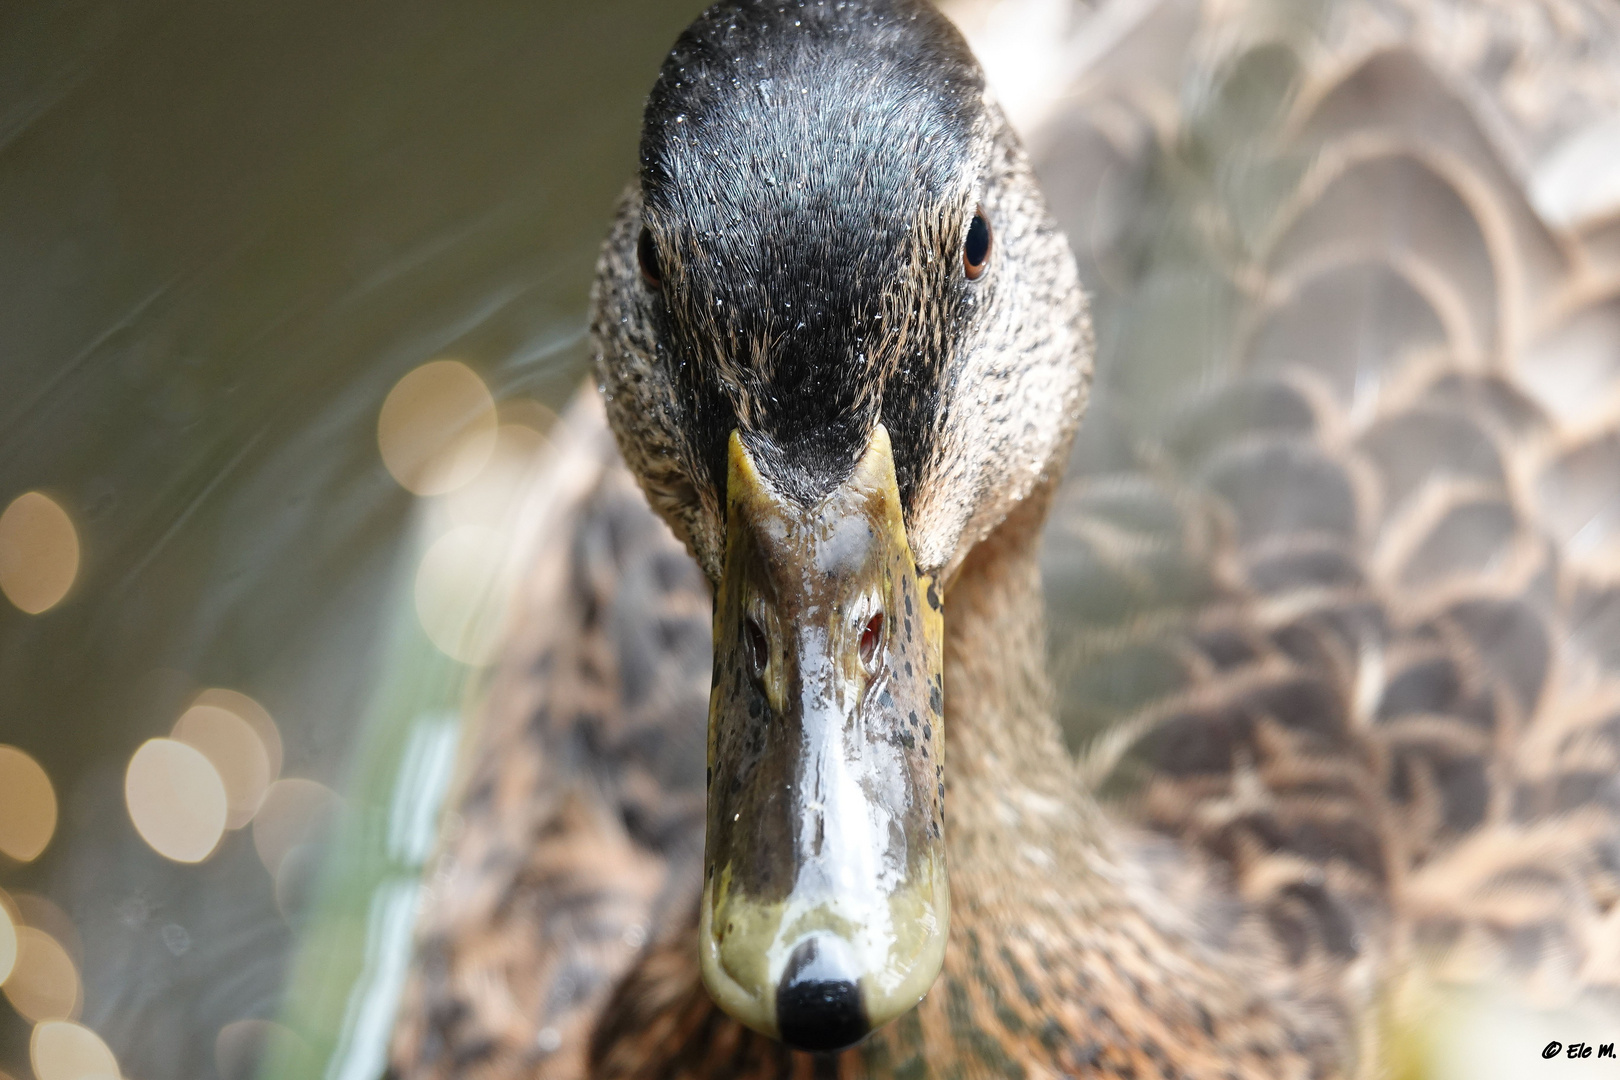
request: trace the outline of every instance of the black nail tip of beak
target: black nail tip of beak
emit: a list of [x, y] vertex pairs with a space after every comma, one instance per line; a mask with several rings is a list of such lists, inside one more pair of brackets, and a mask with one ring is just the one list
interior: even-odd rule
[[868, 1034], [870, 1027], [860, 990], [847, 957], [847, 947], [833, 939], [809, 938], [796, 948], [787, 966], [777, 992], [777, 1014], [780, 1037], [783, 1043], [795, 1049], [814, 1052], [831, 1052], [852, 1046]]

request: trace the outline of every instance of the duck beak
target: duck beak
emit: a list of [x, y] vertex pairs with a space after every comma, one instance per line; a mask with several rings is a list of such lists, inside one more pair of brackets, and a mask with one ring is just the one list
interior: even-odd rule
[[743, 1023], [800, 1050], [829, 1051], [848, 1046], [914, 1006], [933, 983], [942, 965], [949, 918], [943, 829], [942, 604], [933, 581], [917, 570], [905, 532], [888, 433], [879, 424], [849, 480], [809, 508], [772, 489], [736, 432], [730, 436], [726, 557], [714, 613], [715, 662], [708, 737], [709, 781], [700, 945], [704, 982], [720, 1006]]

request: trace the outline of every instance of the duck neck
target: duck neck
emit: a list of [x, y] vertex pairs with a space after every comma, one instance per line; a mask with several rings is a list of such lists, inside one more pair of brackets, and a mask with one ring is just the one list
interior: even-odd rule
[[1054, 720], [1054, 693], [1047, 670], [1045, 621], [1038, 553], [1040, 533], [1051, 494], [1045, 488], [1020, 504], [1009, 518], [971, 552], [947, 594], [945, 614], [946, 751], [948, 832], [960, 841], [996, 841], [1011, 832], [1028, 841], [1024, 810], [1032, 806], [1064, 811], [1066, 833], [1072, 833], [1076, 816], [1084, 820], [1083, 838], [1095, 840], [1100, 823]]
[[1048, 675], [1038, 545], [1050, 491], [1028, 500], [970, 555], [947, 594], [945, 612], [947, 843], [951, 888], [951, 934], [939, 987], [907, 1022], [874, 1043], [897, 1060], [914, 1050], [940, 1062], [958, 1053], [967, 1075], [1011, 1075], [1006, 1060], [1055, 1058], [1063, 1073], [1123, 1075], [1220, 1075], [1213, 1063], [1228, 1062], [1245, 1076], [1326, 1075], [1342, 1049], [1341, 1030], [1296, 1013], [1285, 984], [1262, 985], [1247, 956], [1223, 949], [1217, 958], [1197, 919], [1178, 902], [1202, 891], [1149, 877], [1150, 841], [1112, 820], [1096, 803], [1058, 732]]

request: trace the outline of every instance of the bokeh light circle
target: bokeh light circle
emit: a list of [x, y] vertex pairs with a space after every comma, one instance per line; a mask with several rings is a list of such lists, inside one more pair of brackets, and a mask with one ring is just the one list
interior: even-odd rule
[[56, 827], [58, 812], [56, 797], [48, 776], [43, 768], [29, 755], [16, 747], [0, 744], [0, 852], [20, 862], [29, 862], [36, 858], [48, 845]]
[[482, 526], [470, 525], [453, 528], [429, 547], [419, 565], [414, 591], [415, 605], [420, 625], [436, 647], [450, 657], [469, 664], [480, 665], [490, 661], [497, 640], [501, 618], [499, 601], [502, 591], [498, 586], [506, 556], [506, 542], [501, 532]]
[[279, 730], [269, 712], [255, 699], [238, 691], [222, 688], [209, 688], [200, 692], [191, 703], [195, 706], [208, 705], [224, 709], [247, 722], [254, 730], [266, 750], [272, 780], [279, 776], [283, 762], [283, 746]]
[[32, 1023], [77, 1017], [82, 999], [81, 983], [76, 966], [64, 946], [45, 931], [29, 926], [16, 927], [17, 957], [12, 971], [0, 988], [17, 1012]]
[[19, 609], [30, 614], [39, 614], [58, 604], [69, 590], [78, 574], [80, 559], [80, 548], [77, 532], [66, 512], [52, 498], [32, 490], [17, 497], [0, 514], [0, 590]]
[[173, 739], [152, 739], [143, 744], [132, 757], [125, 778], [126, 805], [137, 831], [154, 850], [169, 859], [184, 863], [200, 862], [213, 852], [225, 829], [228, 812], [226, 788], [218, 770], [200, 750]]
[[37, 893], [19, 891], [14, 895], [0, 898], [0, 906], [9, 905], [16, 926], [28, 926], [43, 931], [60, 943], [76, 965], [83, 954], [82, 942], [77, 927], [62, 908], [46, 897]]
[[256, 812], [272, 780], [269, 753], [254, 726], [233, 712], [216, 705], [198, 704], [188, 709], [176, 723], [170, 737], [200, 751], [216, 769], [224, 785], [227, 799], [227, 828], [239, 828], [247, 824]]
[[30, 1056], [37, 1080], [118, 1080], [120, 1070], [115, 1057], [104, 1041], [90, 1029], [70, 1021], [51, 1021], [36, 1024], [30, 1040]]
[[496, 443], [497, 415], [494, 401], [483, 381], [466, 365], [449, 359], [423, 364], [400, 379], [385, 399], [378, 418], [378, 444], [384, 463], [393, 477], [406, 489], [418, 495], [435, 495], [455, 490], [474, 479], [488, 462]]
[[17, 957], [18, 945], [17, 928], [8, 905], [0, 903], [0, 984], [4, 983], [14, 968]]
[[514, 523], [516, 512], [523, 508], [525, 495], [531, 488], [548, 443], [546, 437], [534, 428], [523, 424], [503, 423], [498, 428], [495, 448], [487, 465], [475, 480], [447, 497], [448, 519], [457, 525], [479, 524], [497, 528], [510, 528]]
[[283, 862], [292, 851], [302, 845], [319, 843], [331, 838], [343, 802], [331, 789], [315, 781], [301, 778], [287, 778], [272, 784], [253, 823], [253, 843], [262, 863], [273, 878], [279, 873]]

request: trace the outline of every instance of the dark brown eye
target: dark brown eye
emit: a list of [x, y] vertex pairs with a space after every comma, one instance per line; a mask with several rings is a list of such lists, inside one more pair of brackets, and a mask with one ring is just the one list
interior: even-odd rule
[[661, 288], [662, 275], [657, 248], [649, 228], [644, 226], [640, 233], [637, 245], [637, 255], [640, 272], [647, 285], [655, 289]]
[[751, 673], [757, 679], [762, 677], [767, 666], [769, 657], [768, 644], [765, 634], [753, 617], [748, 615], [744, 622], [744, 631]]
[[986, 268], [992, 245], [992, 231], [982, 208], [977, 209], [968, 229], [963, 248], [963, 261], [966, 277], [970, 280], [976, 280], [981, 276]]
[[858, 645], [860, 660], [869, 673], [874, 671], [877, 665], [879, 649], [881, 644], [884, 619], [882, 611], [871, 616], [863, 630]]

